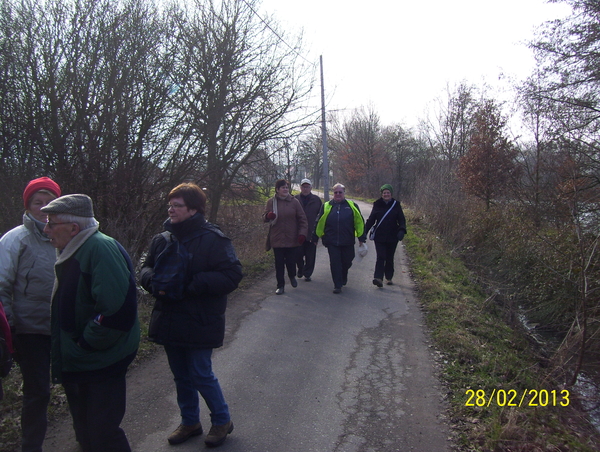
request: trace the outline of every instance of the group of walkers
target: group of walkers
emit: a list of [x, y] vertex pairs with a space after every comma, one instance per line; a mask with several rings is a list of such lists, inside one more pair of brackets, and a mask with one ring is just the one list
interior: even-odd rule
[[[9, 325], [7, 342], [23, 376], [23, 399], [21, 417], [21, 448], [23, 452], [41, 452], [47, 427], [47, 409], [50, 398], [50, 380], [62, 384], [67, 398], [76, 440], [84, 452], [126, 452], [132, 450], [121, 425], [126, 409], [126, 372], [137, 353], [140, 339], [140, 328], [137, 311], [137, 284], [133, 265], [125, 249], [114, 239], [99, 231], [91, 198], [83, 194], [61, 195], [61, 189], [55, 181], [43, 176], [28, 183], [23, 194], [24, 207], [23, 224], [7, 232], [0, 241], [0, 316], [5, 315]], [[212, 350], [223, 345], [227, 294], [236, 289], [242, 278], [242, 267], [228, 238], [205, 218], [206, 195], [196, 184], [185, 183], [174, 188], [168, 195], [168, 217], [163, 226], [166, 231], [154, 237], [139, 274], [139, 284], [156, 298], [149, 326], [149, 339], [164, 346], [174, 378], [182, 424], [167, 438], [170, 444], [178, 444], [203, 432], [199, 417], [199, 392], [210, 410], [211, 427], [204, 441], [209, 448], [221, 445], [233, 428], [228, 406], [212, 369]]]
[[[234, 427], [220, 384], [212, 369], [212, 350], [223, 345], [227, 295], [237, 288], [243, 276], [242, 267], [230, 240], [214, 225], [205, 220], [206, 195], [196, 184], [184, 183], [172, 189], [167, 196], [168, 219], [162, 224], [164, 231], [153, 238], [138, 276], [125, 249], [114, 239], [99, 231], [91, 198], [84, 194], [62, 194], [60, 186], [47, 176], [29, 181], [23, 193], [24, 208], [23, 223], [0, 237], [0, 315], [0, 330], [23, 376], [23, 399], [21, 417], [21, 446], [23, 452], [41, 452], [47, 428], [47, 409], [50, 398], [50, 381], [64, 386], [76, 439], [84, 452], [126, 452], [132, 450], [121, 425], [126, 409], [126, 371], [136, 355], [141, 335], [137, 311], [137, 282], [155, 298], [148, 330], [148, 339], [164, 346], [175, 384], [181, 423], [166, 440], [175, 445], [202, 434], [199, 393], [210, 410], [211, 427], [203, 442], [210, 447], [221, 446]], [[315, 268], [316, 250], [319, 237], [328, 251], [335, 294], [348, 283], [348, 272], [355, 255], [355, 239], [364, 244], [368, 231], [372, 226], [377, 258], [373, 283], [382, 288], [383, 277], [392, 284], [394, 252], [406, 232], [404, 215], [390, 185], [384, 185], [366, 224], [358, 206], [346, 198], [343, 184], [333, 186], [333, 199], [325, 203], [313, 193], [310, 179], [301, 180], [301, 193], [292, 197], [287, 180], [276, 181], [274, 198], [268, 200], [263, 219], [270, 225], [266, 248], [274, 250], [277, 285], [276, 294], [284, 294], [286, 269], [291, 287], [298, 287], [297, 277], [310, 282]]]
[[365, 244], [368, 235], [374, 242], [377, 255], [373, 284], [382, 288], [384, 276], [388, 285], [393, 284], [392, 280], [394, 273], [394, 257], [398, 242], [402, 240], [406, 232], [406, 220], [400, 203], [393, 198], [393, 187], [387, 183], [380, 188], [381, 196], [373, 205], [371, 213], [365, 222], [358, 205], [345, 197], [345, 186], [339, 183], [333, 185], [333, 199], [323, 204], [320, 198], [312, 193], [312, 182], [308, 179], [301, 180], [301, 193], [291, 197], [289, 183], [282, 179], [275, 183], [275, 195], [267, 201], [263, 217], [264, 222], [269, 223], [269, 231], [267, 237], [267, 250], [272, 248], [274, 253], [277, 287], [275, 293], [279, 295], [283, 294], [285, 289], [285, 271], [293, 288], [298, 286], [296, 277], [311, 281], [315, 265], [316, 247], [320, 238], [328, 251], [331, 275], [334, 284], [333, 293], [339, 294], [348, 282], [348, 272], [354, 259], [356, 238], [361, 245]]

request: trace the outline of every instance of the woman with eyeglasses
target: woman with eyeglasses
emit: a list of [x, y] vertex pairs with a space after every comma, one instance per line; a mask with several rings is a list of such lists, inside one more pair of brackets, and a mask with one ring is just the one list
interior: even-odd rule
[[[229, 238], [224, 235], [218, 227], [205, 220], [206, 195], [196, 184], [184, 183], [172, 189], [168, 196], [168, 219], [164, 224], [165, 232], [154, 237], [140, 273], [140, 285], [156, 298], [150, 322], [148, 336], [150, 340], [164, 346], [170, 368], [174, 377], [181, 422], [167, 439], [171, 445], [179, 444], [203, 433], [200, 417], [199, 392], [210, 411], [211, 427], [204, 441], [207, 446], [216, 447], [221, 445], [234, 428], [228, 407], [218, 380], [213, 373], [211, 357], [214, 349], [222, 346], [225, 332], [225, 315], [227, 304], [227, 295], [237, 288], [242, 278], [242, 267]], [[177, 258], [161, 267], [159, 263], [161, 253], [171, 246], [180, 254], [179, 247], [185, 247], [185, 264]], [[178, 274], [183, 264], [187, 282], [171, 284], [165, 276], [173, 274], [170, 265], [175, 265]]]
[[263, 215], [263, 221], [269, 224], [269, 231], [267, 241], [267, 249], [272, 248], [274, 253], [277, 287], [275, 292], [278, 296], [284, 293], [286, 269], [292, 287], [297, 287], [296, 272], [296, 264], [299, 251], [308, 234], [308, 222], [301, 204], [295, 197], [291, 196], [288, 182], [282, 179], [275, 182], [275, 196], [268, 200]]
[[56, 251], [44, 231], [47, 216], [40, 209], [62, 194], [58, 184], [48, 177], [42, 177], [29, 181], [23, 193], [24, 208], [23, 224], [7, 232], [0, 240], [0, 301], [3, 305], [13, 334], [14, 358], [18, 363], [23, 377], [23, 396], [21, 418], [21, 439], [23, 451], [41, 450], [47, 427], [47, 408], [50, 398], [50, 311], [52, 291], [54, 282], [54, 265], [56, 261]]
[[377, 258], [374, 273], [373, 284], [380, 288], [383, 287], [383, 281], [384, 275], [388, 285], [393, 285], [392, 279], [394, 274], [394, 256], [399, 241], [402, 241], [407, 231], [405, 217], [400, 202], [393, 198], [393, 187], [389, 184], [385, 184], [380, 188], [381, 198], [374, 202], [371, 213], [366, 223], [365, 230], [369, 231], [373, 227], [373, 232], [369, 234], [370, 239], [374, 241]]
[[322, 206], [318, 216], [317, 216], [314, 241], [321, 237], [323, 245], [327, 248], [330, 260], [330, 268], [334, 286], [333, 293], [339, 294], [348, 281], [348, 271], [355, 256], [354, 244], [357, 237], [361, 244], [365, 242], [364, 219], [357, 204], [345, 199], [345, 186], [337, 182], [333, 187], [333, 198]]

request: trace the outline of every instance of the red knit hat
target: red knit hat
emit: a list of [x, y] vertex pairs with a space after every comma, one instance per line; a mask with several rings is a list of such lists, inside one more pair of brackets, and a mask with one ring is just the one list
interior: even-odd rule
[[60, 197], [61, 193], [61, 190], [59, 185], [51, 179], [47, 177], [41, 177], [30, 181], [27, 185], [23, 193], [23, 197], [25, 209], [27, 209], [30, 198], [37, 192], [41, 190], [47, 190], [54, 194], [56, 197]]

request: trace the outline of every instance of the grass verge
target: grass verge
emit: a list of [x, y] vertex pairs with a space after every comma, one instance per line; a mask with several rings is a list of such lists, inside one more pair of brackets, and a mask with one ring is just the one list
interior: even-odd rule
[[455, 435], [458, 448], [462, 451], [594, 451], [600, 450], [598, 435], [579, 408], [575, 394], [569, 392], [569, 397], [549, 379], [547, 371], [536, 356], [524, 333], [507, 326], [502, 308], [475, 283], [470, 273], [459, 259], [453, 257], [444, 242], [408, 213], [409, 232], [403, 241], [411, 261], [411, 269], [419, 291], [419, 298], [425, 313], [426, 323], [436, 348], [442, 371], [441, 377], [446, 386], [450, 412], [451, 426]]

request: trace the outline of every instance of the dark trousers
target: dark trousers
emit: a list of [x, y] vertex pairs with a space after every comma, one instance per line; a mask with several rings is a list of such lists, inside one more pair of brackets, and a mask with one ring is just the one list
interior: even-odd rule
[[297, 274], [301, 277], [311, 277], [312, 273], [313, 273], [315, 264], [317, 247], [316, 244], [308, 240], [307, 240], [300, 246], [297, 258], [297, 266], [298, 270]]
[[374, 278], [383, 279], [384, 275], [386, 279], [391, 280], [394, 275], [394, 255], [399, 241], [387, 242], [379, 242], [375, 241], [376, 255], [377, 256], [374, 274]]
[[297, 246], [292, 248], [273, 248], [275, 260], [275, 264], [277, 287], [285, 287], [285, 269], [287, 269], [288, 276], [291, 278], [296, 276], [296, 263], [298, 250]]
[[351, 266], [355, 255], [354, 245], [342, 246], [334, 246], [330, 245], [327, 247], [330, 260], [330, 268], [333, 282], [335, 288], [340, 288], [345, 285], [346, 285], [348, 277], [348, 271]]
[[49, 335], [35, 334], [16, 334], [14, 340], [17, 360], [23, 377], [23, 393], [21, 419], [22, 452], [41, 452], [47, 428], [47, 409], [50, 398], [50, 353], [51, 343]]
[[63, 384], [73, 421], [76, 439], [80, 444], [84, 452], [130, 452], [131, 448], [124, 432], [120, 427], [126, 408], [126, 376], [127, 366], [130, 361], [124, 361], [113, 367], [92, 372], [81, 372], [86, 375], [78, 379], [76, 372], [65, 374]]

